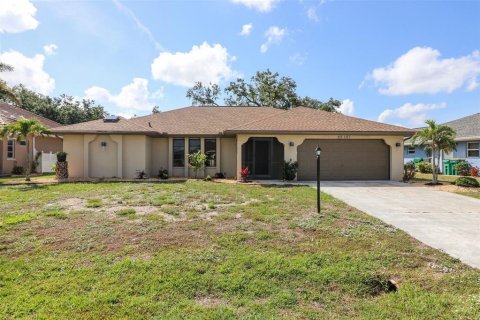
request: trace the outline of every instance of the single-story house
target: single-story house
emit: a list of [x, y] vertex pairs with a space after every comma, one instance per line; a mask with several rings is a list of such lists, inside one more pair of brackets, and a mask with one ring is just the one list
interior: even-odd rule
[[207, 155], [206, 166], [201, 175], [206, 176], [221, 173], [230, 178], [238, 177], [242, 167], [249, 167], [253, 179], [281, 179], [284, 161], [298, 161], [298, 180], [316, 180], [316, 162], [315, 149], [317, 145], [321, 147], [321, 178], [327, 180], [401, 180], [403, 172], [403, 140], [415, 132], [411, 129], [303, 107], [284, 110], [267, 107], [205, 107], [193, 106], [131, 119], [113, 117], [56, 128], [51, 131], [63, 135], [63, 150], [68, 153], [69, 173], [70, 177], [111, 177], [134, 178], [141, 170], [151, 177], [156, 176], [161, 168], [167, 169], [170, 176], [179, 177], [194, 176], [188, 164], [188, 154], [200, 151]]
[[[15, 166], [26, 168], [26, 143], [13, 138], [4, 137], [0, 142], [0, 175], [10, 175]], [[38, 172], [49, 172], [51, 165], [56, 162], [52, 162], [47, 164], [47, 160], [53, 159], [55, 153], [62, 150], [62, 141], [61, 137], [54, 135], [35, 136], [30, 142], [31, 150], [31, 159], [34, 160], [36, 155], [40, 152], [40, 163], [36, 170]], [[14, 106], [0, 101], [0, 127], [10, 123], [14, 123], [20, 118], [28, 119], [35, 118], [43, 125], [49, 129], [60, 127], [59, 123], [35, 114], [19, 107]]]
[[[480, 112], [472, 115], [448, 122], [443, 124], [452, 127], [456, 132], [456, 150], [448, 154], [442, 152], [441, 157], [441, 161], [448, 159], [466, 160], [474, 166], [480, 167]], [[430, 161], [431, 157], [421, 146], [412, 146], [412, 145], [410, 140], [406, 140], [404, 150], [404, 161], [406, 162], [413, 161], [415, 158]], [[441, 164], [440, 168], [443, 172], [443, 167]]]

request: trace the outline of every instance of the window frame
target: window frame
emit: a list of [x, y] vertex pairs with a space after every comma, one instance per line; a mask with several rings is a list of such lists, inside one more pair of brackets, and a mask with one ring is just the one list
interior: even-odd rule
[[[15, 160], [16, 152], [16, 139], [12, 138], [11, 138], [7, 140], [7, 153], [6, 151], [7, 156], [7, 160]], [[12, 150], [10, 151], [9, 152], [9, 148], [10, 146]], [[9, 154], [12, 154], [12, 156], [9, 156]], [[10, 145], [11, 143], [11, 147]]]
[[[202, 142], [200, 138], [188, 138], [188, 155], [195, 154], [193, 153], [201, 152], [202, 148]], [[198, 141], [198, 149], [196, 148], [192, 150], [191, 142], [193, 141]], [[189, 166], [191, 164], [190, 161], [190, 159], [188, 159]]]
[[[197, 152], [202, 150], [201, 145], [201, 139], [199, 138], [189, 138], [188, 141], [188, 153], [189, 155]], [[191, 143], [193, 141], [198, 141], [198, 149], [195, 149], [192, 153], [192, 148]]]
[[[185, 166], [185, 139], [183, 138], [174, 138], [172, 142], [172, 167], [177, 168], [184, 168]], [[181, 141], [183, 145], [183, 150], [181, 151], [182, 155], [182, 159], [178, 158], [178, 159], [175, 157], [176, 153], [175, 147], [176, 149], [175, 142], [177, 141]], [[176, 161], [179, 161], [180, 159], [182, 163], [182, 165], [176, 165]]]
[[[205, 162], [205, 166], [208, 168], [215, 168], [217, 165], [217, 156], [216, 158], [217, 152], [217, 139], [215, 138], [205, 138], [204, 141], [204, 152], [207, 156], [207, 158]], [[213, 158], [209, 152], [211, 150], [207, 150], [207, 141], [212, 141], [214, 145], [213, 151]], [[210, 165], [209, 162], [210, 164], [213, 160], [213, 165]]]
[[[416, 152], [416, 147], [410, 146], [408, 146], [407, 149], [407, 153], [408, 155], [412, 154], [415, 154]], [[410, 151], [413, 150], [413, 152]]]
[[[469, 158], [479, 158], [480, 156], [480, 142], [467, 142], [466, 151], [466, 157]], [[470, 156], [469, 152], [471, 151], [476, 151], [477, 153], [477, 155], [475, 156]], [[476, 144], [477, 146], [476, 148], [472, 148], [471, 149], [470, 144]]]

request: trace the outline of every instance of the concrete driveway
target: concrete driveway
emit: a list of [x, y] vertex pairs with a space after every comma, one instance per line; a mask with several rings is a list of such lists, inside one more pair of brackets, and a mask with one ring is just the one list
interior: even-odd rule
[[[454, 257], [458, 258], [465, 263], [480, 269], [480, 200], [448, 192], [432, 190], [427, 187], [412, 186], [405, 183], [384, 181], [378, 182], [371, 182], [321, 182], [321, 191], [329, 194], [364, 212], [376, 217], [407, 232], [412, 236], [430, 246], [444, 251]], [[315, 183], [307, 182], [311, 186], [316, 187]]]

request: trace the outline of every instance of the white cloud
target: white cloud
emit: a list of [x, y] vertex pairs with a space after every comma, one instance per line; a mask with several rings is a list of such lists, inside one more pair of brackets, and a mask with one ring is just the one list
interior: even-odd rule
[[115, 5], [118, 9], [124, 13], [133, 20], [137, 28], [148, 37], [149, 40], [153, 43], [157, 50], [165, 50], [157, 40], [149, 28], [146, 27], [140, 20], [133, 11], [124, 5], [118, 0], [112, 0]]
[[415, 47], [404, 54], [387, 67], [374, 69], [371, 74], [367, 75], [367, 80], [372, 79], [376, 85], [380, 86], [379, 91], [381, 94], [392, 95], [423, 94], [421, 93], [435, 94], [441, 92], [446, 92], [450, 93], [462, 87], [466, 87], [467, 90], [475, 90], [478, 86], [477, 78], [480, 74], [480, 51], [475, 51], [469, 55], [457, 58], [448, 58], [442, 59], [439, 51], [428, 47]]
[[263, 12], [267, 12], [271, 11], [279, 0], [232, 0], [230, 1], [237, 4], [241, 4], [249, 8], [252, 8], [258, 11]]
[[0, 53], [0, 61], [14, 67], [14, 71], [2, 73], [2, 79], [6, 81], [11, 86], [22, 84], [32, 90], [42, 94], [49, 94], [55, 87], [55, 81], [44, 69], [45, 56], [42, 54], [37, 54], [31, 58], [26, 56], [19, 52], [12, 50], [6, 52]]
[[261, 53], [266, 53], [271, 45], [275, 43], [280, 43], [287, 32], [287, 28], [281, 28], [277, 26], [270, 26], [265, 33], [265, 37], [267, 38], [267, 41], [261, 45], [260, 49]]
[[37, 10], [33, 4], [28, 0], [2, 0], [0, 3], [0, 33], [15, 33], [22, 32], [27, 30], [36, 29], [39, 23], [35, 18], [35, 15]]
[[447, 104], [446, 103], [434, 104], [425, 104], [421, 103], [415, 104], [407, 103], [396, 109], [386, 109], [379, 115], [378, 120], [380, 122], [385, 122], [389, 119], [393, 118], [398, 119], [407, 120], [408, 123], [414, 126], [419, 126], [423, 124], [427, 118], [428, 111], [446, 108]]
[[50, 44], [43, 46], [44, 53], [47, 55], [52, 55], [57, 53], [58, 46], [54, 44]]
[[238, 33], [242, 36], [247, 36], [251, 33], [253, 26], [253, 24], [251, 23], [247, 24], [246, 24], [242, 26], [242, 29], [240, 33]]
[[290, 62], [299, 66], [303, 65], [305, 63], [306, 59], [306, 55], [299, 53], [295, 53], [289, 57]]
[[313, 6], [312, 6], [307, 9], [307, 17], [311, 20], [317, 22], [319, 21], [319, 18], [317, 12], [317, 8]]
[[210, 45], [206, 42], [198, 46], [193, 46], [189, 52], [178, 52], [174, 53], [166, 52], [162, 52], [153, 62], [151, 66], [152, 75], [154, 79], [177, 85], [189, 87], [200, 81], [204, 83], [218, 83], [222, 80], [227, 79], [235, 75], [235, 72], [231, 69], [230, 62], [236, 59], [230, 56], [226, 48], [219, 44]]
[[163, 88], [150, 94], [148, 87], [148, 80], [143, 78], [134, 78], [131, 83], [121, 88], [120, 92], [117, 94], [113, 94], [108, 90], [104, 88], [96, 86], [91, 87], [85, 90], [85, 98], [97, 100], [101, 102], [113, 103], [114, 105], [123, 109], [138, 110], [150, 110], [156, 105], [152, 100], [160, 99], [164, 97]]
[[350, 116], [354, 114], [354, 103], [353, 101], [349, 99], [346, 99], [342, 101], [342, 103], [339, 108], [338, 111], [345, 115], [349, 115]]

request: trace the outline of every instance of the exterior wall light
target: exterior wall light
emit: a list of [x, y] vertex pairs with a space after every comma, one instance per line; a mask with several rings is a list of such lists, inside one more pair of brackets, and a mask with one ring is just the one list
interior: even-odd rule
[[289, 146], [293, 147], [294, 146], [294, 142], [292, 141], [290, 141], [289, 144]]

